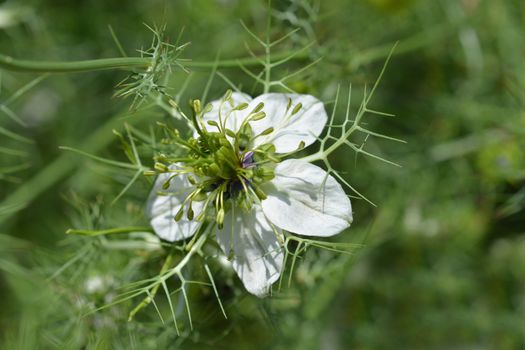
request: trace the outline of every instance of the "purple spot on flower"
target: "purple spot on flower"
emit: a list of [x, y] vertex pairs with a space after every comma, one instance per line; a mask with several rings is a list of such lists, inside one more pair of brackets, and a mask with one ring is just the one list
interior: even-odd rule
[[248, 168], [254, 166], [254, 161], [253, 156], [254, 158], [254, 152], [252, 151], [251, 151], [244, 153], [244, 154], [242, 158], [242, 167], [244, 168]]

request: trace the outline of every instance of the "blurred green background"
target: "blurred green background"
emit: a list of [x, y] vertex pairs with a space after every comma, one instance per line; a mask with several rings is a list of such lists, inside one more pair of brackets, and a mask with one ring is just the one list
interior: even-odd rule
[[[120, 348], [321, 349], [521, 349], [525, 346], [525, 2], [519, 0], [335, 0], [317, 1], [273, 0], [272, 5], [272, 38], [300, 28], [280, 49], [287, 50], [315, 42], [300, 59], [292, 60], [285, 69], [295, 70], [322, 56], [321, 62], [287, 83], [299, 92], [312, 94], [326, 101], [333, 100], [338, 84], [355, 86], [357, 104], [365, 84], [373, 84], [394, 42], [400, 41], [372, 104], [373, 108], [395, 114], [396, 118], [367, 117], [367, 128], [408, 141], [404, 145], [376, 139], [367, 140], [366, 149], [402, 165], [398, 168], [342, 151], [334, 156], [334, 163], [357, 188], [378, 206], [354, 199], [354, 225], [337, 239], [366, 244], [353, 256], [311, 250], [300, 263], [291, 287], [269, 299], [258, 300], [232, 288], [232, 277], [218, 272], [229, 319], [223, 320], [212, 293], [195, 292], [191, 304], [195, 311], [194, 330], [177, 337], [170, 322], [163, 326], [153, 314], [127, 324], [126, 309], [113, 308], [82, 318], [80, 304], [97, 304], [107, 296], [88, 292], [80, 280], [101, 271], [119, 283], [121, 275], [136, 274], [128, 254], [109, 252], [81, 238], [65, 238], [64, 231], [71, 227], [110, 227], [143, 221], [141, 216], [147, 185], [142, 183], [117, 206], [107, 205], [129, 180], [129, 173], [112, 173], [97, 164], [57, 148], [66, 145], [114, 159], [124, 159], [112, 130], [128, 122], [146, 131], [151, 120], [165, 117], [161, 108], [134, 114], [129, 112], [130, 101], [112, 97], [116, 84], [127, 76], [122, 70], [49, 76], [0, 70], [0, 349], [72, 348], [109, 349]], [[267, 12], [265, 1], [218, 0], [168, 1], [29, 0], [0, 2], [0, 53], [16, 57], [41, 60], [72, 60], [120, 56], [107, 25], [111, 25], [129, 55], [150, 44], [152, 34], [142, 24], [167, 24], [166, 34], [174, 41], [184, 27], [182, 41], [192, 42], [181, 56], [198, 61], [246, 57], [245, 41], [257, 52], [261, 52], [239, 23], [240, 18], [256, 33], [263, 36]], [[200, 97], [211, 70], [196, 67], [182, 98]], [[240, 68], [220, 69], [227, 78], [254, 95], [261, 92]], [[92, 251], [96, 263], [82, 270], [82, 258], [59, 270], [63, 263]], [[216, 76], [209, 94], [212, 99], [222, 95], [229, 85]], [[188, 73], [175, 71], [169, 84], [177, 93]]]

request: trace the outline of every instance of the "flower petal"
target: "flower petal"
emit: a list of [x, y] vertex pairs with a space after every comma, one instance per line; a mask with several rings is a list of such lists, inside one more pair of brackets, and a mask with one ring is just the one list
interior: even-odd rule
[[212, 108], [211, 110], [203, 115], [203, 120], [208, 131], [218, 131], [216, 127], [205, 124], [211, 120], [219, 123], [219, 113], [223, 121], [226, 120], [226, 127], [234, 132], [238, 131], [239, 127], [246, 116], [249, 112], [249, 110], [245, 109], [241, 111], [237, 111], [231, 112], [233, 108], [242, 103], [249, 103], [252, 99], [249, 95], [237, 92], [233, 92], [231, 96], [234, 104], [233, 106], [228, 102], [223, 102], [222, 99], [215, 100], [211, 102]]
[[[257, 135], [271, 127], [275, 130], [268, 135], [259, 137], [255, 139], [254, 146], [266, 143], [274, 143], [277, 153], [287, 153], [297, 150], [301, 141], [307, 146], [314, 143], [323, 130], [328, 118], [322, 102], [310, 95], [270, 93], [261, 95], [251, 101], [249, 106], [246, 110], [250, 111], [263, 101], [264, 105], [263, 111], [266, 113], [266, 117], [258, 121], [250, 122], [255, 135]], [[293, 112], [299, 103], [303, 106], [294, 114]], [[291, 99], [290, 109], [288, 106]]]
[[[281, 272], [284, 255], [281, 247], [277, 239], [276, 234], [281, 235], [280, 230], [275, 233], [259, 206], [254, 206], [250, 212], [230, 212], [226, 215], [223, 230], [217, 230], [217, 238], [220, 245], [225, 254], [228, 255], [233, 247], [233, 260], [232, 264], [234, 269], [242, 281], [246, 289], [251, 293], [259, 297], [263, 297], [268, 294], [271, 286], [279, 277]], [[231, 240], [233, 236], [233, 245]]]
[[262, 202], [262, 206], [265, 216], [275, 225], [285, 230], [298, 234], [314, 236], [332, 236], [349, 227], [352, 221], [352, 210], [350, 201], [339, 183], [331, 176], [322, 169], [312, 164], [296, 159], [290, 159], [279, 163], [275, 169], [275, 178], [263, 188], [267, 196]]
[[[185, 239], [192, 236], [202, 223], [195, 220], [188, 220], [185, 214], [179, 221], [175, 221], [174, 217], [180, 209], [183, 201], [192, 190], [191, 186], [185, 174], [175, 176], [170, 182], [170, 187], [166, 190], [162, 189], [163, 184], [167, 181], [172, 174], [160, 174], [157, 178], [149, 196], [146, 212], [150, 220], [151, 225], [158, 236], [163, 239], [172, 242]], [[203, 202], [197, 202], [193, 201], [192, 206], [195, 218], [201, 211], [203, 206]]]

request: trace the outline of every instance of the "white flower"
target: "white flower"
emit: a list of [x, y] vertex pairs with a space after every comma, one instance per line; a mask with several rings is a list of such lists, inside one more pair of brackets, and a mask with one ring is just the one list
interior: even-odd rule
[[[288, 159], [281, 161], [270, 155], [266, 157], [260, 149], [270, 149], [277, 156], [294, 152], [299, 148], [313, 144], [321, 133], [328, 119], [323, 104], [313, 96], [307, 95], [268, 93], [252, 100], [248, 95], [233, 92], [227, 99], [213, 101], [201, 116], [201, 127], [206, 129], [205, 133], [215, 131], [214, 127], [230, 130], [239, 135], [248, 122], [253, 134], [246, 149], [237, 147], [240, 171], [246, 172], [249, 168], [256, 169], [261, 163], [271, 167], [272, 175], [262, 181], [254, 175], [259, 182], [238, 176], [242, 180], [235, 183], [237, 187], [243, 187], [250, 204], [238, 206], [235, 200], [236, 193], [232, 189], [234, 184], [225, 185], [221, 196], [226, 195], [233, 204], [216, 208], [217, 220], [222, 228], [216, 229], [216, 239], [226, 255], [232, 257], [232, 265], [248, 291], [260, 297], [265, 296], [274, 282], [279, 278], [282, 269], [284, 254], [282, 245], [283, 239], [282, 230], [301, 235], [325, 237], [335, 235], [348, 227], [352, 221], [351, 203], [340, 184], [325, 171], [317, 166], [298, 159]], [[202, 224], [202, 215], [214, 210], [206, 200], [190, 201], [205, 190], [195, 190], [193, 175], [188, 173], [188, 167], [180, 163], [174, 163], [169, 166], [176, 175], [169, 173], [159, 174], [150, 196], [147, 209], [153, 229], [162, 239], [173, 242], [191, 237]], [[174, 219], [187, 205], [189, 197], [192, 215], [178, 215], [178, 221]], [[227, 138], [232, 146], [238, 144], [230, 131]], [[254, 155], [258, 157], [260, 152], [263, 161], [254, 161]], [[221, 203], [217, 194], [213, 202]], [[222, 174], [221, 183], [227, 182]], [[262, 147], [271, 144], [274, 148]], [[260, 110], [265, 114], [260, 118]]]

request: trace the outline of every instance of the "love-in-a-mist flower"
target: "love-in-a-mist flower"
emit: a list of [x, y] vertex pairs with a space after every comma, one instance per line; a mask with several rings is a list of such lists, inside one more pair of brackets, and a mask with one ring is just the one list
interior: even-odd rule
[[283, 265], [283, 230], [294, 234], [325, 237], [335, 235], [348, 227], [352, 221], [351, 203], [340, 184], [322, 168], [299, 159], [288, 159], [294, 152], [314, 143], [322, 132], [328, 119], [323, 104], [311, 95], [268, 93], [253, 99], [243, 93], [230, 93], [201, 109], [199, 100], [193, 102], [195, 134], [187, 140], [180, 137], [178, 132], [172, 131], [170, 136], [174, 144], [186, 151], [186, 155], [173, 157], [163, 154], [158, 155], [156, 169], [160, 172], [150, 196], [147, 209], [153, 229], [162, 239], [173, 242], [191, 237], [204, 225], [213, 225], [216, 239], [248, 291], [260, 297], [267, 295], [272, 284], [279, 278]]

